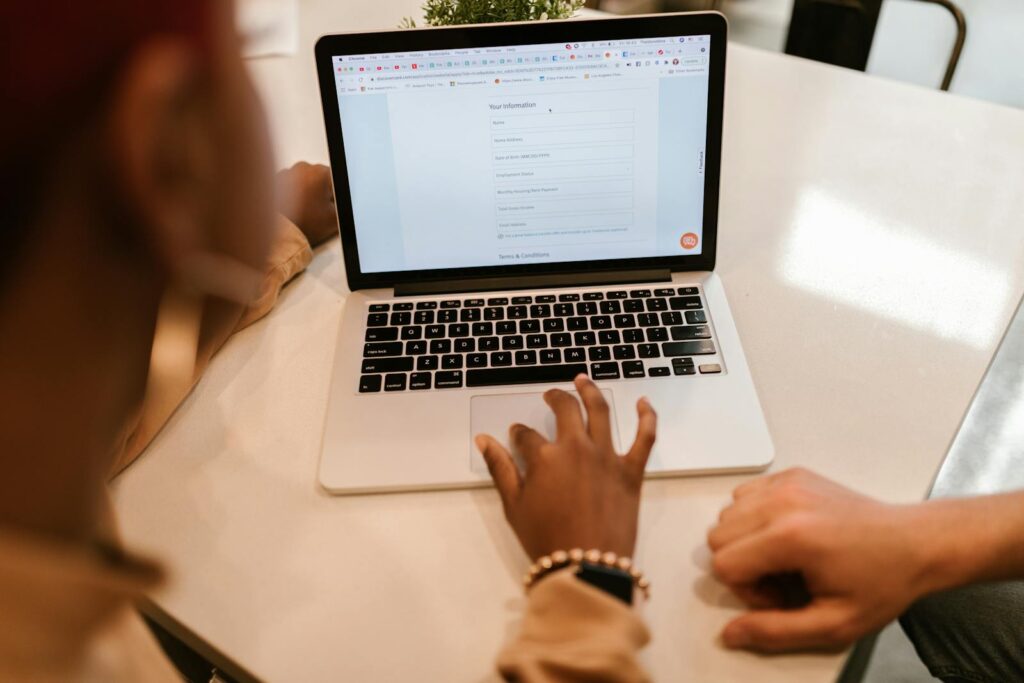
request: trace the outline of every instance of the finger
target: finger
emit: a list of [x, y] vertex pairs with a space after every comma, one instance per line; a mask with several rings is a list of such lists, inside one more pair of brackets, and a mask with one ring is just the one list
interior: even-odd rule
[[571, 435], [585, 434], [585, 430], [583, 418], [579, 402], [571, 395], [559, 389], [551, 389], [544, 394], [544, 400], [555, 414], [556, 422], [556, 439], [561, 440]]
[[657, 422], [657, 415], [649, 401], [644, 397], [637, 402], [638, 420], [638, 425], [636, 437], [631, 448], [624, 457], [627, 464], [637, 476], [642, 476], [645, 469], [656, 438]]
[[575, 378], [574, 382], [587, 413], [587, 428], [591, 438], [598, 447], [613, 455], [612, 433], [609, 407], [601, 391], [592, 380], [582, 374]]
[[784, 610], [774, 609], [751, 611], [731, 621], [722, 632], [723, 641], [727, 647], [735, 649], [747, 649], [763, 652], [777, 652], [812, 649], [832, 649], [842, 647], [856, 638], [858, 634], [847, 626], [850, 622], [847, 609], [840, 603], [832, 601], [818, 601], [805, 608], [797, 610]]
[[549, 442], [534, 429], [518, 423], [510, 426], [509, 433], [509, 442], [514, 451], [521, 455], [526, 465], [527, 477], [534, 466], [541, 447]]
[[477, 435], [475, 439], [476, 446], [480, 450], [506, 510], [508, 510], [518, 496], [522, 484], [521, 477], [511, 454], [492, 437], [488, 435]]
[[772, 519], [771, 502], [760, 496], [749, 496], [741, 499], [723, 509], [720, 514], [719, 521], [708, 533], [708, 545], [713, 550], [718, 550], [740, 539], [763, 529]]
[[776, 592], [766, 588], [759, 583], [753, 584], [740, 584], [728, 586], [729, 590], [741, 600], [749, 607], [753, 609], [774, 609], [783, 607], [783, 602], [780, 596]]
[[718, 578], [728, 585], [753, 583], [765, 575], [801, 570], [800, 563], [803, 557], [803, 549], [795, 544], [788, 535], [778, 533], [770, 526], [763, 530], [753, 533], [715, 551], [712, 560], [713, 571]]
[[776, 475], [760, 476], [735, 488], [732, 494], [733, 500], [739, 500], [752, 494], [765, 489], [769, 487], [773, 481]]

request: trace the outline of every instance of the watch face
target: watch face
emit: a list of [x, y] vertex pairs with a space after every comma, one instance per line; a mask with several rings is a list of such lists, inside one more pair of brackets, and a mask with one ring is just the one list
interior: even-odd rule
[[633, 578], [627, 573], [619, 569], [587, 562], [582, 562], [576, 574], [577, 578], [619, 599], [628, 604], [633, 604]]

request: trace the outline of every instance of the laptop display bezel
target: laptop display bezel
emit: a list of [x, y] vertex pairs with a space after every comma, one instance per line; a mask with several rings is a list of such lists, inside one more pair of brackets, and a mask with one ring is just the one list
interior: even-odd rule
[[[386, 287], [407, 283], [484, 278], [607, 272], [646, 269], [667, 269], [673, 271], [709, 271], [714, 269], [716, 257], [727, 24], [723, 16], [714, 12], [691, 13], [609, 19], [555, 21], [451, 27], [440, 29], [408, 29], [378, 32], [325, 35], [316, 42], [315, 55], [347, 278], [350, 290]], [[697, 255], [687, 255], [529, 264], [364, 273], [361, 269], [333, 63], [333, 57], [364, 54], [610, 40], [620, 40], [710, 34], [710, 63], [705, 154], [705, 186], [703, 212], [702, 251]]]

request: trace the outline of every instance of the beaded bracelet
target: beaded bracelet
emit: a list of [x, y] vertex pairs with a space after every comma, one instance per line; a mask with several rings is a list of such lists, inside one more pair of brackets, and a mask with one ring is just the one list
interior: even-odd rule
[[537, 559], [523, 579], [524, 585], [527, 591], [542, 578], [552, 572], [567, 567], [578, 567], [584, 562], [596, 565], [601, 565], [622, 571], [628, 574], [631, 578], [635, 587], [641, 591], [645, 599], [650, 599], [650, 583], [640, 570], [635, 567], [630, 557], [620, 557], [614, 552], [603, 552], [597, 549], [584, 551], [578, 547], [568, 551], [558, 550]]

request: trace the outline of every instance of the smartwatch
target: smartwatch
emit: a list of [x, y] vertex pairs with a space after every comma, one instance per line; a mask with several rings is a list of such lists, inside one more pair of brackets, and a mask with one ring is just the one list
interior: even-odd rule
[[596, 564], [584, 561], [580, 564], [576, 574], [577, 578], [619, 599], [629, 605], [633, 605], [634, 582], [633, 577], [627, 572], [600, 564]]

